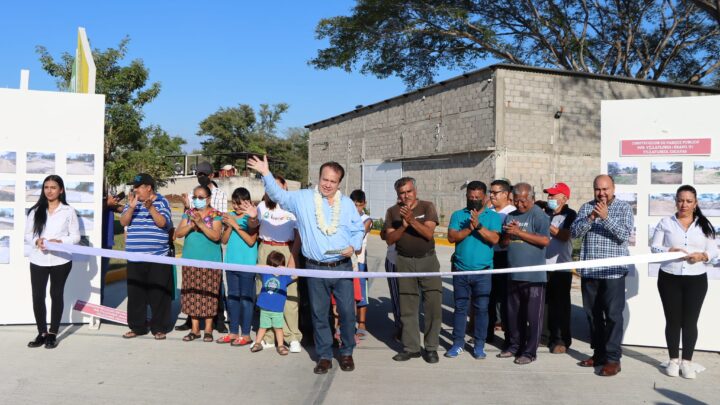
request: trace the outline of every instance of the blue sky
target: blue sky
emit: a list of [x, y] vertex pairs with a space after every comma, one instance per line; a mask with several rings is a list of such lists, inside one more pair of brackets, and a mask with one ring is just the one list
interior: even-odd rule
[[[186, 152], [198, 147], [201, 138], [195, 135], [200, 121], [218, 109], [243, 103], [256, 107], [262, 103], [288, 102], [291, 106], [280, 124], [281, 129], [305, 125], [351, 110], [358, 104], [368, 104], [403, 93], [406, 86], [397, 78], [380, 79], [335, 69], [327, 71], [316, 70], [306, 64], [325, 43], [315, 39], [314, 28], [321, 18], [347, 14], [355, 2], [346, 0], [312, 1], [225, 2], [171, 1], [110, 1], [102, 2], [74, 1], [70, 2], [48, 1], [3, 2], [0, 6], [3, 22], [0, 26], [0, 87], [18, 88], [21, 69], [30, 69], [30, 88], [34, 90], [56, 90], [55, 81], [42, 70], [35, 52], [35, 45], [44, 45], [56, 57], [65, 51], [74, 52], [78, 25], [85, 27], [93, 48], [115, 47], [125, 35], [131, 36], [129, 59], [142, 58], [150, 71], [150, 80], [162, 82], [162, 90], [159, 97], [146, 107], [146, 124], [158, 124], [171, 133], [187, 139]], [[453, 76], [461, 72], [443, 72], [440, 78]]]

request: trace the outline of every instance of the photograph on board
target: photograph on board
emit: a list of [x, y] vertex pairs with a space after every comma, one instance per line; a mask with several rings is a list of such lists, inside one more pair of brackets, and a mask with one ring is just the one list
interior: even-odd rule
[[80, 229], [81, 233], [85, 233], [94, 229], [94, 210], [90, 209], [76, 209], [79, 221]]
[[67, 201], [69, 203], [93, 203], [94, 183], [90, 182], [66, 182], [65, 184]]
[[6, 235], [7, 236], [0, 236], [0, 264], [10, 264], [10, 237]]
[[0, 208], [0, 231], [5, 230], [14, 230], [14, 208]]
[[649, 194], [648, 215], [655, 216], [667, 216], [674, 215], [676, 211], [675, 202], [675, 195], [671, 193], [657, 193], [653, 194]]
[[67, 168], [66, 172], [70, 175], [90, 175], [94, 174], [94, 154], [78, 153], [69, 153], [67, 156]]
[[0, 180], [0, 201], [12, 202], [15, 201], [15, 180]]
[[637, 175], [638, 167], [636, 162], [608, 162], [607, 167], [607, 172], [613, 179], [616, 184], [628, 184], [633, 185], [637, 184]]
[[694, 164], [694, 184], [720, 184], [720, 161], [695, 161]]
[[637, 198], [637, 193], [615, 193], [615, 195], [618, 199], [626, 202], [632, 207], [633, 215], [637, 215], [637, 205], [638, 207]]
[[0, 152], [0, 173], [16, 173], [16, 152]]
[[682, 162], [651, 162], [651, 184], [682, 184], [682, 169], [683, 165]]
[[715, 217], [720, 216], [720, 193], [698, 193], [698, 205], [701, 210], [705, 216], [711, 217]]
[[55, 172], [55, 153], [29, 152], [27, 154], [27, 163], [26, 172], [36, 174], [47, 174]]
[[26, 197], [25, 202], [37, 202], [41, 194], [43, 185], [43, 181], [26, 181], [25, 192]]

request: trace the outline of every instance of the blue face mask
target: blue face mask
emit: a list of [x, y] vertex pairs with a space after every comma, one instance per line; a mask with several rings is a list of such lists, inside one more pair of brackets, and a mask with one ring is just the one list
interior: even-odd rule
[[196, 209], [202, 209], [206, 207], [207, 205], [207, 201], [204, 199], [193, 199], [193, 204]]
[[558, 204], [557, 200], [551, 199], [547, 200], [548, 208], [554, 211], [555, 210], [558, 208]]

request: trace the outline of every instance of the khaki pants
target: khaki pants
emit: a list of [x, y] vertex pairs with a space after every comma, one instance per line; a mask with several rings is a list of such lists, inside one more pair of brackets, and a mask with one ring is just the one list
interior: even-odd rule
[[[288, 285], [287, 294], [287, 299], [283, 310], [285, 324], [283, 328], [285, 342], [297, 341], [301, 341], [302, 335], [299, 329], [299, 308], [298, 285], [297, 280]], [[266, 265], [267, 256], [273, 251], [277, 251], [285, 255], [286, 263], [290, 262], [291, 254], [289, 246], [274, 246], [266, 244], [260, 242], [258, 246], [258, 265]], [[274, 334], [270, 333], [266, 333], [263, 339], [265, 343], [274, 344]], [[259, 295], [262, 286], [261, 277], [256, 277], [256, 291]]]
[[[439, 337], [442, 321], [442, 282], [440, 277], [415, 277], [411, 278], [398, 278], [400, 312], [402, 324], [402, 340], [404, 351], [413, 353], [421, 350], [421, 345], [419, 327], [419, 307], [421, 293], [423, 302], [424, 316], [424, 346], [427, 351], [437, 351], [439, 344]], [[434, 254], [423, 258], [413, 258], [397, 255], [396, 265], [398, 272], [412, 272], [416, 273], [429, 272], [438, 272], [440, 267], [437, 257]]]

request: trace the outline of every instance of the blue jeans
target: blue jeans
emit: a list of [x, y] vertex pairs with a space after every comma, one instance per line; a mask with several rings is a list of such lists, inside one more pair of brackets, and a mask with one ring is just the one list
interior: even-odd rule
[[453, 289], [455, 309], [454, 309], [453, 332], [452, 336], [454, 345], [464, 345], [469, 305], [473, 305], [475, 319], [473, 336], [476, 345], [483, 345], [487, 337], [488, 319], [488, 306], [493, 278], [489, 275], [458, 275], [453, 277]]
[[250, 273], [231, 271], [226, 271], [226, 276], [228, 289], [227, 294], [227, 309], [230, 326], [229, 330], [231, 334], [238, 334], [241, 329], [243, 337], [250, 335], [253, 316], [255, 295], [255, 273]]
[[[311, 309], [315, 346], [318, 359], [332, 360], [333, 356], [332, 347], [333, 339], [329, 317], [331, 304], [330, 293], [334, 295], [337, 305], [337, 310], [339, 315], [340, 331], [342, 344], [339, 350], [341, 356], [352, 355], [355, 344], [356, 319], [355, 314], [354, 288], [352, 279], [329, 279], [307, 278], [308, 293]], [[307, 269], [313, 269], [331, 271], [352, 271], [352, 263], [348, 261], [338, 266], [331, 268], [314, 265], [310, 263], [305, 264]]]

